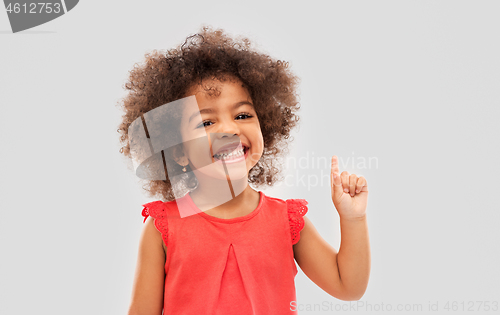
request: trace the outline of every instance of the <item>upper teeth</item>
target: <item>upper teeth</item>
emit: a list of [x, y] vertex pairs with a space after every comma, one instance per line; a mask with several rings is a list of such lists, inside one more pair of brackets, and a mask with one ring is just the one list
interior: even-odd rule
[[234, 157], [238, 157], [243, 155], [244, 154], [244, 150], [243, 148], [239, 150], [229, 150], [223, 151], [214, 155], [214, 157], [218, 158], [218, 159], [222, 158], [223, 159]]

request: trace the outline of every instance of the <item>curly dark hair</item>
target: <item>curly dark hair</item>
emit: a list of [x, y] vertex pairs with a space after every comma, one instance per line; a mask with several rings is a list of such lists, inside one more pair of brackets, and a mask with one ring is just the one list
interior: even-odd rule
[[[300, 79], [290, 71], [288, 62], [276, 60], [265, 54], [255, 51], [247, 37], [230, 38], [222, 29], [213, 30], [210, 26], [204, 26], [199, 33], [188, 37], [182, 45], [165, 52], [154, 50], [145, 54], [145, 62], [141, 64], [136, 63], [130, 72], [128, 80], [123, 86], [128, 92], [119, 105], [125, 113], [119, 126], [121, 148], [120, 152], [127, 158], [131, 158], [128, 128], [133, 121], [155, 108], [185, 97], [190, 88], [201, 83], [205, 79], [216, 79], [222, 82], [228, 79], [237, 79], [248, 89], [258, 117], [264, 141], [264, 148], [262, 157], [249, 173], [248, 182], [256, 187], [263, 185], [272, 185], [278, 181], [282, 180], [279, 159], [288, 152], [288, 145], [293, 139], [289, 132], [298, 125], [299, 117], [296, 113], [300, 108], [296, 90]], [[143, 188], [148, 191], [150, 197], [158, 197], [165, 201], [175, 200], [174, 188], [167, 175], [167, 180], [147, 180]], [[186, 187], [192, 187], [192, 183], [188, 184], [192, 179], [186, 178]]]

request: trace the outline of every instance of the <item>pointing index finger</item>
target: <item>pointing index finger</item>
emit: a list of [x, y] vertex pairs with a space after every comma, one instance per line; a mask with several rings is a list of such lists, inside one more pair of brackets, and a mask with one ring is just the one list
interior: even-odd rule
[[339, 158], [335, 155], [333, 156], [332, 157], [332, 172], [336, 174], [339, 174], [338, 159]]

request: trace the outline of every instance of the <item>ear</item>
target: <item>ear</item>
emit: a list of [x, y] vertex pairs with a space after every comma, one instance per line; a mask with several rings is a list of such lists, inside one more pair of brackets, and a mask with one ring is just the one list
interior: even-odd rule
[[184, 152], [183, 149], [182, 145], [178, 145], [173, 148], [173, 157], [177, 164], [178, 164], [181, 166], [185, 166], [188, 164], [188, 160], [187, 157]]

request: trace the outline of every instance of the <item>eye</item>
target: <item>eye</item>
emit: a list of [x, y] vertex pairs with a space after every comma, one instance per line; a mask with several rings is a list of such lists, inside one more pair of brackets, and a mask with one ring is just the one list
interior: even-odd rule
[[195, 128], [207, 127], [208, 126], [204, 124], [209, 123], [213, 123], [209, 120], [206, 120], [204, 121]]
[[[241, 113], [237, 115], [235, 119], [239, 120], [244, 119], [252, 118], [253, 116], [251, 114], [247, 113]], [[213, 122], [209, 120], [205, 120], [196, 127], [197, 128], [205, 127], [209, 126], [208, 123], [213, 124]], [[239, 117], [244, 117], [239, 119], [238, 119]]]
[[242, 119], [247, 119], [253, 117], [253, 116], [248, 113], [240, 113], [237, 117], [237, 118], [241, 116], [247, 117]]

